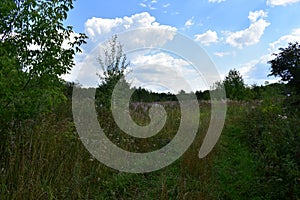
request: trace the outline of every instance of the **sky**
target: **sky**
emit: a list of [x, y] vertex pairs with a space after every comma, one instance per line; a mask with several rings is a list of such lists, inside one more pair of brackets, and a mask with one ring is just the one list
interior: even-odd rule
[[[169, 91], [168, 88], [175, 92], [181, 89], [188, 91], [203, 90], [209, 88], [212, 82], [225, 77], [231, 69], [235, 68], [241, 73], [246, 84], [250, 85], [254, 84], [262, 85], [266, 82], [276, 82], [279, 78], [269, 77], [270, 66], [267, 62], [275, 57], [271, 54], [278, 52], [278, 48], [287, 46], [289, 42], [300, 42], [300, 0], [187, 0], [183, 1], [175, 0], [112, 0], [108, 1], [92, 0], [77, 0], [74, 4], [74, 9], [69, 12], [65, 25], [71, 25], [76, 33], [85, 33], [89, 38], [86, 45], [82, 46], [83, 54], [75, 56], [76, 65], [69, 75], [64, 76], [65, 80], [76, 81], [89, 87], [99, 83], [95, 71], [102, 73], [96, 58], [101, 54], [101, 48], [110, 37], [115, 34], [120, 35], [121, 42], [130, 62], [130, 75], [132, 86], [142, 86], [155, 91]], [[197, 63], [193, 58], [203, 59]], [[207, 68], [216, 68], [212, 72]], [[133, 44], [137, 39], [140, 43]], [[205, 59], [210, 58], [211, 63]], [[158, 29], [154, 32], [151, 28]], [[194, 56], [195, 52], [200, 53]], [[141, 40], [145, 40], [142, 45]]]

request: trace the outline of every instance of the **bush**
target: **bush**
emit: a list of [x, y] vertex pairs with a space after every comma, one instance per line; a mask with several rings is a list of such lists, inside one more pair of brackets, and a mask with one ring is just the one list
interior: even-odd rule
[[262, 173], [260, 179], [260, 183], [264, 198], [269, 199], [281, 199], [285, 198], [296, 199], [300, 197], [300, 132], [300, 127], [298, 126], [300, 119], [298, 114], [288, 109], [288, 107], [283, 104], [285, 97], [281, 95], [275, 90], [270, 88], [263, 93], [263, 102], [259, 105], [250, 109], [243, 120], [243, 127], [244, 140], [260, 162], [260, 170]]

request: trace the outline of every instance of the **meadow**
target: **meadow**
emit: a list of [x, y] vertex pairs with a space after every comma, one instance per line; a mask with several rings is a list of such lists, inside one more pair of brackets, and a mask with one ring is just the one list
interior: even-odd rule
[[[281, 106], [282, 100], [269, 99], [264, 101], [255, 101], [243, 102], [229, 101], [225, 125], [221, 137], [212, 152], [206, 158], [198, 159], [198, 152], [210, 121], [210, 103], [206, 101], [199, 101], [200, 115], [200, 121], [198, 133], [193, 143], [180, 159], [163, 169], [149, 173], [135, 174], [120, 172], [103, 165], [92, 156], [84, 147], [76, 131], [72, 117], [71, 101], [62, 104], [55, 110], [34, 121], [27, 120], [18, 124], [10, 132], [6, 139], [5, 148], [1, 148], [0, 199], [299, 199], [300, 195], [299, 144], [299, 137], [300, 129], [294, 124], [299, 122], [299, 116], [287, 113]], [[99, 110], [99, 123], [113, 142], [124, 149], [134, 152], [146, 152], [158, 149], [167, 144], [176, 133], [180, 122], [180, 109], [178, 103], [164, 103], [168, 116], [165, 127], [155, 136], [148, 139], [138, 139], [128, 136], [118, 129], [109, 110], [104, 108]], [[141, 125], [149, 123], [148, 109], [152, 103], [140, 103], [131, 107], [131, 114], [136, 123]]]

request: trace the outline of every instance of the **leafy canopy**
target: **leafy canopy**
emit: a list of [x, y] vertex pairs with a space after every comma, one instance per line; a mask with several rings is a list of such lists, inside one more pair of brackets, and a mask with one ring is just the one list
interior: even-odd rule
[[223, 82], [224, 87], [226, 92], [226, 96], [230, 99], [235, 100], [242, 100], [244, 97], [245, 90], [245, 86], [244, 81], [240, 73], [235, 69], [232, 70], [231, 69]]
[[0, 120], [1, 126], [9, 122], [13, 122], [24, 119], [31, 118], [50, 109], [64, 99], [62, 88], [63, 81], [60, 77], [64, 74], [68, 73], [74, 65], [74, 56], [76, 52], [80, 52], [79, 46], [85, 42], [86, 36], [83, 34], [75, 34], [70, 26], [64, 27], [63, 22], [67, 17], [67, 12], [73, 8], [73, 0], [54, 0], [50, 1], [44, 0], [2, 0], [0, 3], [0, 66]]
[[296, 89], [297, 92], [300, 93], [300, 46], [297, 42], [293, 44], [291, 42], [287, 48], [279, 48], [280, 52], [278, 53], [273, 53], [277, 57], [276, 58], [268, 62], [271, 66], [271, 73], [268, 75], [271, 76], [280, 77], [282, 81], [288, 82], [289, 85]]

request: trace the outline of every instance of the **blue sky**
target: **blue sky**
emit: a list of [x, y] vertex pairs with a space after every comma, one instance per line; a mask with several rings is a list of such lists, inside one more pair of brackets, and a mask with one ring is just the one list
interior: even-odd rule
[[[70, 11], [65, 24], [73, 26], [76, 32], [85, 32], [89, 37], [88, 44], [83, 47], [84, 53], [76, 58], [77, 65], [70, 75], [64, 77], [68, 80], [77, 80], [78, 72], [87, 55], [91, 55], [92, 49], [96, 47], [98, 43], [106, 40], [114, 34], [118, 34], [122, 32], [138, 28], [153, 27], [160, 27], [170, 29], [186, 36], [203, 48], [215, 65], [222, 79], [227, 74], [229, 70], [235, 68], [239, 70], [243, 76], [246, 83], [251, 84], [256, 83], [260, 85], [267, 81], [273, 82], [276, 81], [273, 77], [267, 77], [270, 67], [266, 62], [272, 58], [272, 53], [277, 52], [279, 47], [286, 47], [289, 42], [300, 41], [300, 0], [188, 0], [184, 1], [156, 0], [112, 0], [108, 1], [90, 0], [77, 0], [74, 4], [74, 9]], [[171, 62], [164, 62], [165, 66], [175, 64], [179, 69], [182, 63], [182, 69], [188, 69], [187, 65], [182, 62], [178, 57], [171, 59], [167, 53], [158, 52], [156, 55], [152, 55], [151, 59], [158, 59], [160, 62], [168, 60]], [[141, 74], [136, 74], [136, 84], [141, 83]], [[147, 69], [144, 73], [147, 72], [149, 76], [156, 70]], [[130, 58], [138, 64], [137, 57], [132, 56]], [[188, 71], [181, 71], [182, 74], [188, 74]], [[193, 77], [186, 75], [187, 79]], [[197, 87], [193, 89], [199, 89], [201, 84]], [[147, 56], [143, 60], [149, 60]], [[192, 85], [196, 82], [190, 81]], [[154, 61], [148, 64], [155, 64]], [[132, 71], [135, 71], [133, 64]]]

